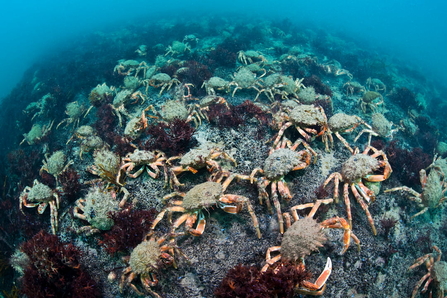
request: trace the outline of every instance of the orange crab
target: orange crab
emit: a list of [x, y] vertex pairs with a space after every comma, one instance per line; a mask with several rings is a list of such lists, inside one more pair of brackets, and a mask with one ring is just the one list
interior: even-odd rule
[[[266, 258], [266, 264], [261, 271], [264, 272], [271, 266], [280, 262], [280, 265], [287, 261], [296, 264], [297, 268], [305, 269], [304, 261], [304, 257], [310, 255], [313, 251], [317, 251], [327, 239], [322, 230], [326, 228], [344, 229], [344, 235], [343, 239], [344, 247], [341, 254], [345, 253], [350, 245], [351, 237], [360, 249], [360, 242], [357, 237], [353, 234], [348, 223], [343, 218], [335, 217], [324, 221], [319, 224], [313, 217], [321, 204], [329, 204], [333, 202], [333, 198], [324, 200], [318, 200], [314, 203], [305, 204], [292, 207], [291, 212], [295, 222], [291, 224], [292, 218], [289, 213], [284, 213], [288, 228], [283, 237], [281, 246], [274, 246], [267, 249]], [[313, 283], [309, 281], [304, 281], [300, 287], [296, 288], [295, 292], [302, 294], [313, 295], [322, 295], [325, 289], [325, 284], [331, 273], [332, 269], [331, 259], [327, 257], [327, 263], [322, 273]], [[299, 219], [297, 211], [302, 209], [312, 208], [306, 217]], [[273, 257], [272, 253], [281, 252]]]
[[[292, 198], [290, 191], [284, 180], [285, 176], [292, 171], [295, 171], [303, 169], [310, 165], [312, 161], [312, 155], [316, 155], [316, 154], [307, 143], [300, 139], [299, 139], [292, 145], [290, 141], [284, 138], [282, 142], [278, 144], [275, 148], [271, 149], [268, 157], [265, 161], [263, 168], [255, 168], [250, 175], [250, 179], [252, 183], [254, 182], [256, 173], [261, 172], [264, 176], [257, 178], [257, 184], [259, 192], [259, 200], [262, 205], [264, 199], [270, 212], [272, 212], [269, 196], [266, 190], [267, 186], [270, 185], [271, 191], [270, 197], [276, 209], [279, 223], [280, 233], [284, 233], [284, 223], [281, 211], [280, 203], [278, 199], [278, 193], [281, 198], [288, 200]], [[296, 150], [301, 143], [307, 148], [297, 152]]]
[[[197, 185], [186, 193], [178, 192], [174, 192], [166, 196], [161, 200], [166, 201], [175, 197], [181, 197], [183, 200], [175, 200], [161, 211], [154, 221], [151, 228], [154, 229], [167, 212], [170, 222], [174, 212], [184, 213], [173, 222], [172, 227], [173, 232], [184, 223], [186, 231], [193, 236], [199, 236], [203, 234], [206, 225], [206, 221], [204, 211], [214, 207], [217, 207], [228, 213], [234, 214], [239, 213], [244, 205], [246, 205], [256, 231], [258, 238], [261, 238], [261, 233], [259, 227], [259, 223], [249, 199], [240, 195], [230, 194], [223, 194], [231, 182], [234, 178], [249, 180], [248, 176], [226, 172], [218, 174], [219, 176], [212, 176], [213, 181], [205, 182]], [[222, 184], [221, 181], [224, 177], [226, 179]], [[197, 226], [194, 228], [194, 223]]]
[[343, 164], [341, 172], [332, 173], [323, 184], [324, 188], [330, 181], [334, 180], [334, 199], [338, 202], [339, 190], [339, 183], [344, 181], [344, 189], [343, 194], [346, 207], [348, 220], [352, 228], [352, 218], [349, 195], [349, 188], [360, 205], [365, 212], [374, 235], [377, 234], [373, 219], [368, 208], [368, 204], [375, 199], [375, 193], [363, 183], [366, 182], [377, 183], [387, 179], [393, 171], [384, 152], [369, 145], [362, 153], [359, 153], [357, 147], [352, 156]]
[[284, 110], [280, 112], [276, 115], [277, 120], [275, 120], [281, 127], [273, 144], [275, 146], [279, 143], [285, 132], [289, 127], [294, 126], [300, 135], [308, 142], [317, 137], [322, 136], [323, 142], [327, 143], [329, 131], [328, 121], [324, 109], [320, 106], [298, 104], [291, 102], [291, 106], [284, 106]]
[[[150, 176], [155, 179], [158, 177], [160, 171], [159, 171], [158, 167], [163, 167], [166, 173], [165, 165], [166, 157], [164, 153], [158, 150], [153, 151], [142, 150], [136, 149], [133, 153], [129, 153], [123, 158], [123, 162], [118, 173], [116, 178], [116, 182], [118, 185], [122, 185], [120, 181], [121, 175], [122, 170], [125, 171], [126, 175], [132, 178], [136, 178], [142, 174], [145, 169]], [[131, 172], [136, 166], [141, 166], [141, 168], [132, 174]], [[167, 179], [167, 175], [165, 175], [165, 179]], [[150, 167], [153, 171], [148, 168]]]

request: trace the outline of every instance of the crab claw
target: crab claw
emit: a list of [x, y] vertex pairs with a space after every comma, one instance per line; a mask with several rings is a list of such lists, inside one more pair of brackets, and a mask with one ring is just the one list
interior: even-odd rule
[[323, 271], [314, 283], [312, 283], [308, 281], [303, 281], [302, 283], [302, 287], [296, 288], [296, 292], [300, 294], [311, 295], [317, 296], [322, 295], [324, 291], [326, 286], [326, 282], [330, 275], [332, 270], [332, 262], [330, 258], [328, 256], [326, 265]]

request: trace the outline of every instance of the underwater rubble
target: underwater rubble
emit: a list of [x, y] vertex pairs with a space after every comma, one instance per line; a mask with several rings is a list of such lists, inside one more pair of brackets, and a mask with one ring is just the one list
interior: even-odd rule
[[18, 87], [1, 103], [2, 177], [0, 270], [4, 297], [52, 297], [300, 297], [319, 294], [326, 297], [439, 297], [444, 295], [447, 273], [441, 252], [445, 250], [447, 221], [443, 204], [446, 197], [447, 150], [444, 118], [443, 89], [401, 61], [376, 53], [321, 29], [288, 20], [237, 16], [201, 16], [191, 20], [180, 16], [143, 21], [108, 32], [95, 32], [28, 69]]

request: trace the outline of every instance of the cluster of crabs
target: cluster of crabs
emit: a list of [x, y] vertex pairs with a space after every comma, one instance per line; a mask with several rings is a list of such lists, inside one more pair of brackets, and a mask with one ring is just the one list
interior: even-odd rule
[[[66, 112], [68, 116], [55, 127], [70, 126], [73, 131], [67, 142], [79, 143], [79, 160], [86, 153], [93, 152], [94, 162], [87, 170], [98, 177], [85, 197], [77, 200], [72, 215], [87, 224], [78, 231], [90, 235], [112, 228], [113, 223], [108, 218], [108, 213], [123, 208], [132, 194], [126, 189], [126, 179], [137, 179], [146, 172], [152, 179], [164, 178], [166, 187], [174, 190], [160, 199], [164, 206], [157, 215], [147, 235], [125, 260], [127, 264], [118, 283], [121, 290], [128, 286], [141, 296], [147, 293], [155, 297], [162, 297], [152, 289], [158, 282], [156, 275], [162, 263], [177, 266], [176, 257], [181, 255], [187, 258], [177, 244], [177, 238], [186, 235], [201, 236], [205, 231], [208, 212], [216, 207], [230, 214], [237, 214], [245, 208], [249, 213], [257, 239], [263, 236], [252, 201], [248, 197], [227, 192], [227, 187], [242, 180], [257, 186], [259, 203], [275, 216], [282, 239], [281, 245], [267, 249], [264, 271], [283, 262], [293, 262], [298, 267], [304, 267], [304, 259], [326, 243], [325, 229], [341, 229], [343, 233], [343, 247], [341, 254], [347, 252], [352, 240], [360, 250], [360, 241], [354, 233], [350, 200], [355, 200], [364, 212], [373, 234], [377, 234], [373, 216], [368, 209], [378, 194], [376, 186], [390, 177], [392, 170], [386, 154], [371, 145], [371, 137], [387, 137], [396, 132], [391, 123], [380, 131], [377, 125], [371, 125], [358, 116], [338, 112], [328, 119], [323, 107], [313, 103], [305, 104], [300, 101], [300, 91], [306, 89], [301, 80], [272, 71], [274, 65], [300, 58], [289, 55], [271, 63], [261, 52], [248, 50], [238, 52], [239, 67], [230, 81], [214, 76], [202, 83], [207, 95], [199, 99], [194, 99], [190, 89], [193, 85], [183, 83], [143, 61], [120, 60], [114, 71], [123, 78], [123, 87], [109, 87], [105, 83], [94, 88], [89, 95], [92, 106], [88, 108], [77, 102], [67, 103]], [[179, 118], [200, 127], [207, 120], [210, 105], [230, 106], [224, 96], [230, 94], [234, 97], [239, 90], [252, 94], [254, 102], [264, 95], [272, 104], [260, 105], [272, 115], [271, 127], [275, 130], [268, 155], [262, 167], [257, 167], [244, 174], [225, 169], [223, 163], [237, 165], [237, 161], [224, 149], [206, 143], [180, 156], [168, 156], [161, 150], [148, 151], [137, 148], [124, 156], [115, 155], [90, 125], [79, 125], [90, 111], [94, 103], [113, 96], [110, 105], [126, 138], [131, 142], [140, 138], [150, 122], [169, 122]], [[288, 207], [290, 211], [283, 212], [283, 208], [294, 196], [286, 183], [286, 176], [295, 171], [302, 171], [315, 164], [320, 154], [314, 145], [320, 140], [325, 151], [334, 150], [334, 134], [351, 156], [342, 164], [340, 172], [331, 173], [323, 183], [324, 188], [333, 183], [333, 197]], [[423, 191], [419, 193], [405, 186], [389, 189], [384, 192], [403, 190], [422, 208], [414, 217], [439, 206], [446, 200], [447, 182], [445, 178], [447, 163], [444, 159], [436, 158], [433, 164], [419, 173]], [[354, 81], [353, 76], [336, 61], [318, 64], [328, 75], [345, 76], [349, 79], [343, 86], [347, 96], [361, 94], [359, 105], [363, 112], [376, 113], [384, 103], [383, 94], [387, 87], [378, 79], [369, 78], [364, 86]], [[26, 186], [19, 198], [20, 209], [37, 207], [40, 214], [50, 205], [52, 233], [57, 234], [58, 227], [59, 192], [35, 180], [32, 186]], [[425, 262], [429, 271], [416, 286], [412, 296], [416, 296], [418, 288], [427, 280], [423, 290], [427, 290], [429, 282], [435, 281], [442, 297], [445, 289], [445, 278], [433, 269], [445, 264], [440, 261], [441, 251], [435, 247], [438, 256], [436, 260], [432, 254], [421, 257], [411, 268], [418, 266]], [[297, 294], [322, 295], [332, 270], [331, 258], [327, 258], [326, 266], [315, 281], [305, 281], [296, 287]], [[74, 163], [61, 151], [46, 155], [41, 170], [57, 178]], [[313, 218], [320, 206], [338, 202], [341, 191], [346, 211], [346, 218], [336, 216], [319, 222]], [[182, 56], [192, 51], [188, 42], [197, 43], [195, 36], [188, 36], [181, 42], [177, 41], [167, 48], [165, 56]], [[182, 182], [184, 171], [196, 174], [199, 170], [207, 173], [207, 180], [187, 190]], [[51, 132], [53, 122], [44, 125], [36, 122], [35, 126], [40, 125], [40, 133], [25, 134], [22, 142], [33, 144]], [[38, 120], [52, 104], [49, 95], [26, 110]], [[353, 141], [358, 140], [364, 132], [370, 136], [362, 151], [354, 146], [343, 136], [355, 131], [359, 127], [364, 127]], [[160, 89], [158, 96], [171, 92], [174, 99], [165, 100], [163, 104], [143, 106], [150, 98], [148, 94], [153, 89]], [[168, 232], [160, 236], [159, 225], [162, 221], [169, 227]], [[140, 46], [136, 52], [145, 57], [146, 46]], [[301, 217], [298, 212], [309, 209], [308, 215]], [[117, 199], [122, 192], [123, 198]]]

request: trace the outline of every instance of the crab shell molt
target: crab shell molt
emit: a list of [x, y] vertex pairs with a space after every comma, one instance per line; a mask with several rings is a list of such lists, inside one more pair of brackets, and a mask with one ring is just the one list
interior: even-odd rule
[[219, 202], [219, 198], [220, 198], [223, 192], [223, 188], [221, 184], [216, 182], [206, 182], [201, 184], [197, 185], [187, 192], [183, 200], [182, 208], [183, 207], [188, 210], [191, 210], [207, 208], [212, 206]]
[[268, 180], [274, 180], [280, 178], [284, 176], [293, 170], [297, 166], [301, 163], [302, 156], [309, 153], [305, 151], [297, 152], [287, 149], [278, 149], [273, 152], [265, 161], [264, 168], [264, 172]]

